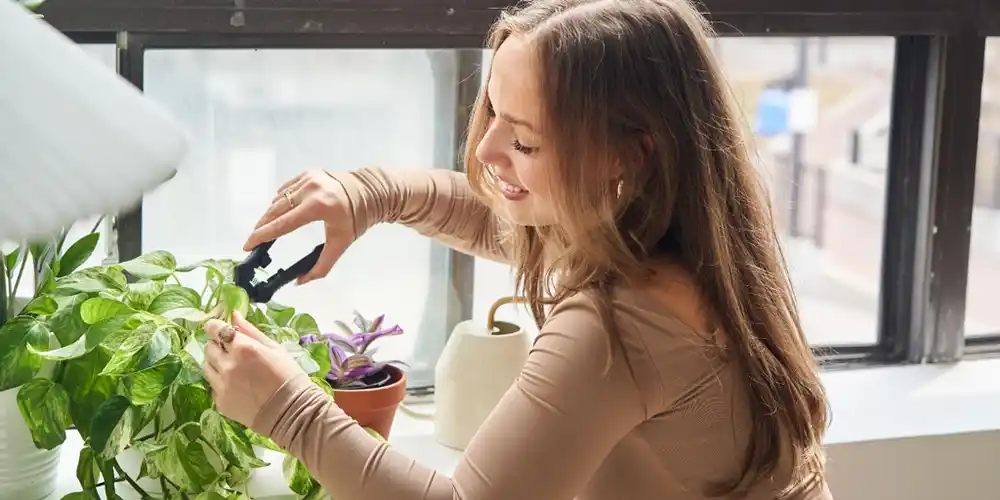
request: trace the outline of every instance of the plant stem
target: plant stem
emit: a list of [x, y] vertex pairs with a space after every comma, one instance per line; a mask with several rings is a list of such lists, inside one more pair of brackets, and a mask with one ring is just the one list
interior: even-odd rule
[[115, 478], [114, 465], [111, 460], [103, 463], [102, 466], [102, 474], [105, 480], [104, 482], [105, 492], [105, 498], [112, 499], [117, 497], [115, 489], [115, 482], [118, 480]]
[[16, 278], [12, 287], [9, 291], [9, 314], [12, 318], [16, 313], [14, 310], [14, 302], [27, 262], [27, 255], [23, 252], [28, 248], [26, 244], [21, 248], [21, 255], [19, 255], [20, 265], [16, 275]]
[[105, 216], [101, 215], [98, 219], [94, 225], [90, 232], [91, 233], [97, 232], [101, 224], [103, 223]]
[[[103, 481], [96, 483], [95, 488], [99, 488], [105, 486], [106, 481]], [[123, 482], [126, 480], [123, 478], [114, 478], [113, 482], [117, 483], [119, 482]]]
[[131, 487], [143, 498], [148, 498], [151, 496], [142, 489], [140, 485], [129, 476], [121, 467], [115, 459], [112, 459], [111, 462], [115, 471], [119, 474], [121, 478], [128, 482]]
[[[154, 429], [153, 433], [150, 437], [158, 437], [163, 430], [162, 427], [162, 415], [158, 413], [154, 419]], [[160, 475], [159, 480], [161, 491], [166, 499], [168, 494], [169, 489], [166, 478], [161, 471]]]
[[8, 291], [10, 288], [10, 282], [6, 267], [6, 258], [1, 251], [0, 254], [0, 326], [6, 323], [8, 315], [8, 309], [13, 301]]

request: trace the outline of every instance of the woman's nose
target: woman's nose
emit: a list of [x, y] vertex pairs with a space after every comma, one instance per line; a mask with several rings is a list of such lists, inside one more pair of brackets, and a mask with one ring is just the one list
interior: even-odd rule
[[491, 123], [484, 136], [477, 146], [475, 154], [478, 161], [483, 164], [497, 164], [502, 162], [504, 158], [504, 153], [499, 143], [496, 132], [495, 123]]

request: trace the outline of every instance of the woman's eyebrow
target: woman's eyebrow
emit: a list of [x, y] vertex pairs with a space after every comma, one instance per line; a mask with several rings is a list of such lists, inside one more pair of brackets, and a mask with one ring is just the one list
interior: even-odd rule
[[512, 124], [522, 126], [528, 129], [533, 132], [537, 132], [534, 126], [528, 121], [503, 112], [499, 112], [496, 114], [506, 121]]

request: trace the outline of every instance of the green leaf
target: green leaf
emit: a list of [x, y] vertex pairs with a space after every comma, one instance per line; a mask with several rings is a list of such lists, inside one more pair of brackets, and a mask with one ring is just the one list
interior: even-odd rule
[[317, 373], [320, 369], [320, 365], [314, 360], [310, 352], [294, 341], [281, 342], [281, 347], [294, 358], [307, 374]]
[[310, 380], [326, 392], [331, 398], [336, 399], [336, 392], [330, 384], [325, 378], [326, 372], [318, 372], [315, 374], [309, 376]]
[[306, 345], [305, 347], [313, 361], [317, 363], [318, 367], [315, 373], [326, 374], [330, 372], [332, 365], [329, 346], [323, 342], [316, 342]]
[[88, 446], [84, 446], [80, 451], [77, 465], [76, 474], [82, 488], [87, 489], [96, 488], [100, 478], [100, 466], [96, 459], [93, 449]]
[[155, 454], [155, 464], [165, 477], [179, 486], [185, 491], [196, 493], [202, 492], [219, 477], [221, 470], [216, 469], [209, 455], [214, 453], [207, 449], [201, 441], [197, 440], [198, 432], [198, 424], [189, 423], [165, 434], [162, 441], [167, 447], [166, 452]]
[[133, 283], [129, 283], [128, 288], [124, 300], [128, 305], [137, 310], [147, 310], [156, 297], [164, 291], [164, 282], [160, 281], [140, 281]]
[[220, 290], [220, 303], [224, 308], [224, 314], [223, 319], [227, 321], [231, 318], [232, 313], [235, 311], [239, 312], [245, 317], [248, 312], [250, 304], [249, 298], [246, 291], [242, 288], [236, 285], [230, 284], [223, 284]]
[[199, 363], [186, 351], [179, 354], [181, 361], [181, 371], [174, 382], [181, 385], [201, 383], [205, 382], [202, 369], [203, 362]]
[[205, 321], [209, 318], [208, 314], [201, 310], [196, 308], [181, 308], [173, 309], [164, 313], [163, 312], [163, 317], [170, 320], [184, 320], [196, 323], [200, 323]]
[[87, 332], [89, 325], [83, 321], [81, 313], [82, 304], [88, 299], [89, 294], [80, 294], [54, 297], [58, 308], [53, 314], [49, 316], [47, 322], [50, 329], [56, 336], [61, 346], [67, 346], [78, 340]]
[[55, 271], [50, 264], [45, 264], [42, 269], [36, 277], [35, 296], [54, 293], [56, 287], [56, 282]]
[[98, 347], [107, 337], [124, 329], [127, 321], [131, 318], [125, 316], [113, 316], [102, 320], [90, 326], [85, 334], [73, 343], [55, 350], [45, 351], [35, 350], [38, 355], [45, 359], [56, 360], [66, 360], [80, 357]]
[[[203, 437], [230, 463], [241, 467], [256, 468], [265, 467], [269, 464], [256, 457], [252, 451], [252, 447], [241, 447], [234, 440], [234, 434], [223, 417], [217, 412], [209, 409], [202, 414], [200, 422]], [[246, 445], [250, 444], [248, 439]]]
[[284, 459], [282, 468], [284, 476], [290, 489], [294, 492], [300, 495], [305, 495], [309, 493], [313, 486], [313, 478], [301, 461], [290, 455], [286, 455]]
[[283, 305], [273, 301], [267, 303], [266, 314], [279, 326], [289, 326], [289, 322], [295, 315], [295, 309], [291, 307]]
[[81, 307], [81, 317], [85, 323], [92, 325], [107, 318], [136, 314], [135, 310], [124, 303], [116, 300], [100, 297], [96, 297], [86, 300]]
[[273, 451], [287, 453], [269, 438], [262, 435], [251, 430], [247, 429], [245, 432], [254, 446], [258, 446]]
[[60, 381], [67, 391], [71, 402], [70, 409], [73, 421], [83, 437], [88, 438], [91, 427], [92, 419], [100, 405], [109, 398], [113, 391], [115, 383], [112, 378], [98, 375], [111, 357], [103, 349], [99, 348], [81, 357], [64, 362], [64, 369]]
[[169, 334], [152, 323], [143, 323], [130, 334], [113, 352], [111, 359], [102, 371], [102, 375], [118, 376], [127, 374], [150, 367], [155, 363], [170, 353], [170, 339]]
[[63, 443], [66, 437], [65, 430], [72, 425], [69, 408], [70, 404], [69, 397], [65, 389], [51, 380], [40, 378], [34, 378], [19, 389], [17, 395], [17, 404], [24, 421], [29, 429], [35, 446], [41, 449], [51, 450]]
[[156, 314], [163, 314], [172, 310], [186, 308], [201, 309], [201, 298], [198, 292], [189, 288], [178, 286], [166, 287], [163, 292], [155, 298], [148, 308], [149, 312]]
[[265, 331], [273, 326], [273, 320], [266, 315], [259, 307], [251, 306], [251, 307], [246, 318], [249, 322], [263, 331]]
[[214, 491], [208, 491], [201, 493], [195, 497], [195, 500], [229, 500], [221, 494]]
[[176, 261], [173, 255], [165, 251], [155, 251], [120, 264], [121, 267], [128, 273], [138, 278], [146, 279], [159, 280], [165, 279], [169, 277], [176, 271], [177, 265]]
[[12, 252], [4, 256], [4, 263], [6, 271], [8, 277], [13, 277], [17, 269], [18, 260], [20, 253], [20, 247], [16, 247]]
[[152, 366], [124, 376], [122, 380], [126, 395], [133, 404], [138, 406], [148, 404], [157, 399], [170, 385], [175, 380], [181, 369], [181, 363], [178, 355], [170, 354]]
[[126, 449], [130, 443], [135, 417], [128, 399], [120, 395], [113, 395], [98, 407], [91, 423], [90, 444], [100, 460], [110, 460]]
[[92, 267], [80, 270], [64, 277], [56, 282], [55, 290], [67, 295], [78, 293], [95, 293], [110, 290], [124, 293], [127, 289], [127, 280], [118, 267], [114, 266], [106, 267]]
[[300, 336], [316, 334], [320, 334], [320, 330], [317, 322], [311, 315], [305, 314], [298, 314], [292, 318], [288, 325], [290, 327], [296, 331]]
[[74, 492], [66, 495], [61, 498], [61, 500], [101, 500], [100, 497], [88, 492]]
[[63, 254], [59, 262], [59, 269], [58, 278], [69, 274], [76, 270], [91, 257], [97, 245], [100, 238], [100, 234], [95, 232], [82, 237], [71, 245]]
[[211, 259], [200, 262], [197, 266], [183, 268], [178, 270], [180, 272], [186, 272], [200, 266], [206, 270], [206, 280], [213, 290], [225, 283], [232, 283], [233, 280], [236, 261]]
[[199, 422], [203, 414], [212, 407], [212, 400], [209, 391], [201, 384], [186, 384], [176, 386], [172, 396], [172, 405], [175, 415], [175, 422], [178, 424], [184, 424], [190, 422]]
[[50, 333], [45, 324], [30, 316], [20, 316], [12, 319], [0, 327], [0, 391], [4, 391], [24, 384], [31, 380], [42, 366], [44, 361], [36, 352], [47, 349], [50, 343]]
[[21, 314], [36, 315], [50, 315], [56, 312], [58, 308], [58, 304], [52, 297], [45, 295], [34, 298], [28, 303], [21, 312]]

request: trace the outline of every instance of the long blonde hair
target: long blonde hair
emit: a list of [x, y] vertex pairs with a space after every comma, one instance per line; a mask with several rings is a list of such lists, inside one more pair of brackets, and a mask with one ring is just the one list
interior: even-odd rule
[[[826, 401], [815, 362], [801, 328], [795, 300], [773, 222], [768, 197], [753, 162], [742, 121], [708, 44], [713, 32], [705, 19], [685, 0], [539, 0], [505, 11], [492, 29], [488, 41], [494, 51], [511, 36], [527, 37], [539, 64], [548, 139], [559, 162], [546, 166], [559, 223], [551, 226], [510, 228], [518, 288], [527, 298], [536, 321], [541, 325], [546, 307], [579, 292], [597, 293], [610, 338], [618, 335], [609, 303], [613, 285], [636, 282], [652, 274], [652, 259], [669, 258], [697, 278], [704, 301], [717, 313], [729, 353], [744, 372], [755, 426], [740, 479], [718, 490], [719, 496], [763, 479], [776, 469], [786, 450], [794, 450], [793, 464], [798, 471], [822, 472], [822, 437], [827, 424]], [[472, 187], [489, 200], [496, 182], [474, 153], [491, 122], [484, 88], [471, 118], [465, 163]], [[617, 183], [606, 181], [609, 164], [620, 164], [621, 176]]]

